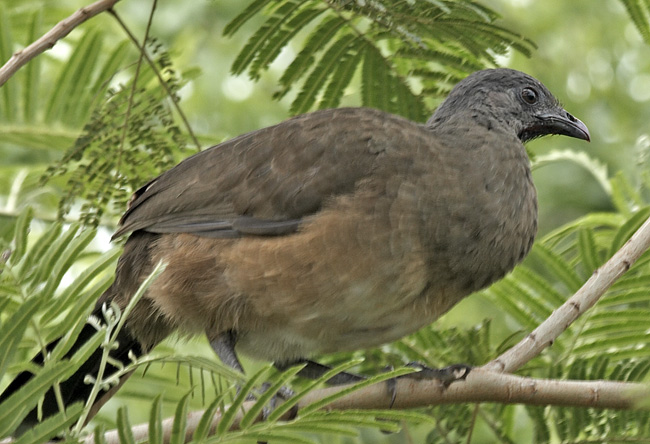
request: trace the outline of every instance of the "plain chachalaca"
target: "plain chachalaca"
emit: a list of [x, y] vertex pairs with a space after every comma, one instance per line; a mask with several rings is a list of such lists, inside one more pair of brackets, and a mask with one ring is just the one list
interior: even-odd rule
[[[235, 350], [282, 366], [326, 353], [367, 348], [397, 340], [436, 320], [464, 297], [501, 278], [526, 256], [533, 242], [537, 225], [537, 202], [524, 142], [551, 133], [589, 140], [588, 127], [568, 113], [538, 80], [510, 68], [478, 71], [459, 83], [424, 125], [385, 112], [366, 108], [329, 109], [298, 116], [276, 125], [245, 134], [194, 155], [136, 191], [114, 237], [129, 235], [112, 284], [96, 305], [112, 302], [123, 308], [159, 260], [168, 265], [131, 313], [114, 356], [126, 362], [128, 350], [144, 354], [175, 330], [185, 334], [205, 334], [223, 362], [241, 370]], [[60, 387], [66, 403], [85, 398], [89, 390], [82, 377], [97, 370], [93, 358]], [[53, 397], [48, 395], [42, 408], [45, 417], [58, 410]], [[7, 396], [32, 376], [23, 372], [2, 396]], [[92, 335], [94, 328], [87, 326], [77, 343]], [[33, 412], [26, 423], [36, 421]]]

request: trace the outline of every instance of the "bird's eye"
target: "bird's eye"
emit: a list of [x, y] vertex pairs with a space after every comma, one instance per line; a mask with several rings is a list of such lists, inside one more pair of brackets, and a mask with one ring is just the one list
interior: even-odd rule
[[521, 93], [521, 95], [524, 101], [529, 104], [535, 104], [538, 100], [538, 95], [536, 91], [534, 89], [530, 88], [524, 88]]

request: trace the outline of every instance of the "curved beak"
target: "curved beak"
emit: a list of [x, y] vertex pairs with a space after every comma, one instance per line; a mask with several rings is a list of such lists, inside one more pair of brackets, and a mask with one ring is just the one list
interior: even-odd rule
[[536, 118], [540, 120], [539, 125], [535, 125], [533, 132], [544, 134], [555, 134], [568, 136], [590, 142], [590, 134], [586, 125], [581, 121], [563, 109], [561, 109], [556, 113], [537, 114]]

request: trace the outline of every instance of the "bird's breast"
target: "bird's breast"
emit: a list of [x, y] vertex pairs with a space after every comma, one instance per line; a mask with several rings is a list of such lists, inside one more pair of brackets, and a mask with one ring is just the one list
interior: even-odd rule
[[434, 280], [443, 279], [463, 293], [470, 293], [478, 290], [501, 278], [526, 256], [532, 245], [537, 229], [537, 204], [536, 193], [531, 177], [528, 159], [519, 143], [511, 147], [498, 150], [479, 147], [456, 157], [443, 160], [446, 177], [438, 181], [424, 178], [424, 183], [435, 183], [434, 189], [430, 189], [430, 197], [422, 205], [423, 218], [429, 220], [423, 237], [430, 255], [431, 271]]

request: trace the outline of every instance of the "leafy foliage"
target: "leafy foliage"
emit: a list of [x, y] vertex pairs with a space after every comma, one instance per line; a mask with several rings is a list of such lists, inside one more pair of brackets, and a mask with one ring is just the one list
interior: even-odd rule
[[[128, 46], [124, 43], [108, 49], [105, 32], [90, 27], [73, 45], [69, 57], [62, 63], [54, 57], [40, 57], [33, 60], [0, 88], [0, 126], [0, 155], [3, 159], [0, 169], [0, 189], [10, 189], [12, 194], [3, 204], [2, 213], [16, 215], [27, 205], [33, 206], [40, 217], [54, 218], [53, 208], [59, 198], [54, 181], [45, 187], [39, 181], [43, 168], [74, 142], [90, 114], [94, 105], [105, 93], [113, 76], [123, 65], [129, 53]], [[34, 10], [30, 9], [6, 10], [3, 3], [0, 7], [0, 21], [3, 25], [0, 34], [0, 60], [6, 61], [19, 45], [17, 39], [32, 42], [46, 31], [42, 9]], [[28, 157], [15, 147], [31, 152]]]
[[[314, 107], [324, 108], [337, 106], [356, 72], [360, 70], [363, 105], [384, 109], [420, 121], [425, 119], [431, 106], [430, 98], [442, 97], [457, 82], [471, 72], [495, 64], [495, 55], [504, 54], [510, 47], [529, 55], [534, 45], [524, 37], [495, 24], [498, 15], [493, 11], [472, 1], [377, 1], [255, 0], [225, 28], [224, 35], [231, 35], [259, 14], [264, 14], [265, 21], [250, 38], [233, 64], [232, 71], [236, 75], [247, 71], [251, 78], [257, 79], [292, 41], [297, 41], [301, 48], [280, 79], [280, 90], [275, 94], [276, 98], [284, 97], [302, 80], [302, 85], [291, 106], [291, 113], [302, 113]], [[295, 38], [307, 29], [310, 33], [305, 40]]]
[[[69, 57], [62, 65], [39, 57], [28, 64], [24, 71], [20, 71], [0, 89], [0, 117], [2, 121], [3, 144], [14, 143], [40, 150], [61, 149], [73, 142], [77, 133], [91, 113], [94, 103], [104, 96], [112, 78], [118, 70], [122, 69], [128, 55], [128, 45], [124, 42], [107, 51], [104, 32], [91, 28], [79, 39]], [[9, 20], [15, 17], [0, 6], [0, 22], [5, 23], [0, 34], [0, 60], [8, 60], [17, 44], [14, 40]], [[45, 31], [42, 24], [42, 10], [37, 10], [27, 17], [29, 33], [26, 37], [26, 41], [33, 41]], [[57, 74], [55, 79], [42, 77], [42, 71], [46, 68], [52, 70]], [[108, 57], [99, 56], [108, 51]]]
[[156, 64], [165, 77], [166, 89], [156, 82], [153, 70], [144, 70], [139, 78], [132, 78], [128, 84], [108, 89], [106, 98], [94, 111], [82, 134], [75, 143], [58, 162], [48, 168], [43, 178], [43, 183], [57, 176], [67, 176], [66, 191], [61, 201], [60, 216], [67, 214], [80, 198], [85, 201], [81, 208], [83, 223], [97, 225], [110, 203], [114, 202], [116, 207], [110, 215], [121, 214], [130, 195], [129, 190], [134, 190], [163, 170], [167, 169], [175, 163], [175, 156], [185, 145], [185, 138], [175, 123], [170, 109], [165, 103], [166, 99], [179, 100], [176, 96], [169, 98], [168, 93], [176, 94], [182, 83], [171, 66], [169, 55], [155, 42], [150, 42], [154, 55], [159, 54]]
[[[95, 257], [86, 272], [80, 274], [67, 285], [62, 285], [63, 277], [80, 261], [87, 262], [90, 258], [84, 250], [96, 233], [91, 230], [82, 231], [79, 225], [69, 226], [64, 232], [62, 224], [52, 224], [33, 244], [28, 245], [27, 240], [32, 215], [29, 210], [22, 213], [15, 223], [14, 234], [10, 242], [2, 240], [3, 262], [0, 266], [0, 331], [3, 343], [0, 347], [0, 377], [24, 367], [20, 362], [33, 353], [34, 348], [41, 349], [46, 344], [57, 338], [63, 338], [54, 349], [42, 369], [38, 369], [36, 377], [0, 405], [0, 436], [5, 437], [11, 434], [28, 412], [37, 405], [39, 398], [55, 383], [66, 378], [84, 362], [89, 349], [82, 349], [70, 359], [60, 360], [62, 356], [72, 343], [85, 323], [86, 316], [100, 294], [109, 285], [111, 276], [101, 274], [117, 257], [117, 249]], [[72, 405], [57, 417], [40, 425], [23, 438], [23, 442], [45, 441], [69, 427], [81, 413], [81, 405]]]

